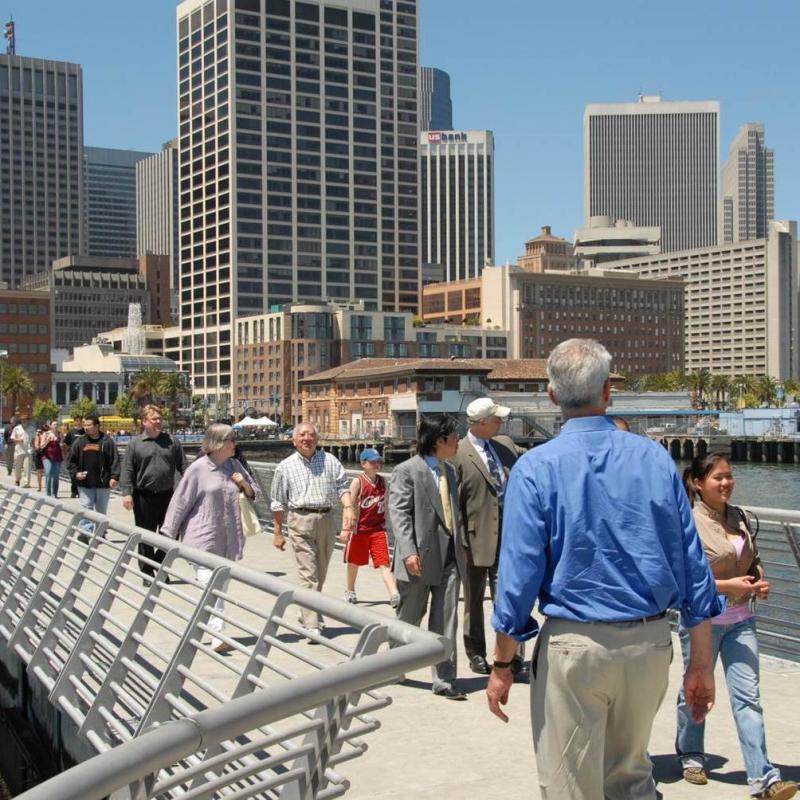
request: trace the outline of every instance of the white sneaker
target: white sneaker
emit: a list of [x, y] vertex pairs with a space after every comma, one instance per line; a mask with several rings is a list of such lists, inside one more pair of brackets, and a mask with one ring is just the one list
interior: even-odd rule
[[353, 604], [357, 604], [358, 600], [357, 601], [357, 596], [355, 591], [346, 590], [344, 593], [344, 598], [347, 603]]
[[389, 602], [391, 608], [396, 609], [399, 607], [401, 597], [399, 593], [395, 593], [391, 595]]
[[[322, 632], [320, 628], [309, 628], [308, 630], [313, 636], [318, 637], [322, 637]], [[319, 643], [316, 638], [308, 637], [307, 640], [308, 644], [313, 645], [318, 645]]]

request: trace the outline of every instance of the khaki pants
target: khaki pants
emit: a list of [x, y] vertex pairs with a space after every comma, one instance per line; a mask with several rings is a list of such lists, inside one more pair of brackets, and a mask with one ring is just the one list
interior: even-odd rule
[[[287, 521], [288, 538], [294, 553], [300, 586], [321, 592], [323, 587], [334, 546], [336, 533], [333, 512], [322, 513], [288, 511]], [[301, 624], [306, 628], [320, 628], [323, 620], [317, 612], [303, 608], [300, 614]]]
[[588, 624], [548, 619], [543, 626], [534, 654], [531, 684], [531, 705], [533, 732], [542, 800], [654, 800], [657, 796], [647, 749], [653, 720], [667, 690], [669, 665], [672, 657], [672, 642], [667, 618], [648, 623], [598, 623]]
[[15, 454], [13, 463], [14, 467], [14, 473], [16, 485], [20, 485], [23, 478], [26, 480], [25, 486], [29, 488], [31, 485], [30, 480], [31, 476], [30, 474], [31, 456], [27, 453]]

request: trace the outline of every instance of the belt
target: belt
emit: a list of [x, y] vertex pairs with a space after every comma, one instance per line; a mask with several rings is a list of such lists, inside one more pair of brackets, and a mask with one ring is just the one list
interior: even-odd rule
[[601, 624], [624, 625], [629, 626], [657, 621], [665, 618], [668, 613], [666, 609], [665, 611], [642, 618], [630, 620], [614, 621], [597, 621]]
[[327, 514], [332, 510], [329, 506], [325, 508], [290, 508], [289, 510], [296, 513], [304, 513]]

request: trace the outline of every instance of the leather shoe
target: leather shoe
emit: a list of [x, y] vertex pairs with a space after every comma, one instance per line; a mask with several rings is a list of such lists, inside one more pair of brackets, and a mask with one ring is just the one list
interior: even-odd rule
[[468, 698], [464, 693], [451, 686], [448, 686], [440, 689], [434, 690], [435, 695], [444, 697], [451, 700], [464, 701]]
[[523, 680], [529, 677], [529, 667], [521, 658], [513, 658], [510, 669], [515, 680]]
[[484, 656], [480, 655], [475, 655], [469, 658], [469, 663], [470, 669], [475, 673], [483, 675], [489, 675], [491, 670]]

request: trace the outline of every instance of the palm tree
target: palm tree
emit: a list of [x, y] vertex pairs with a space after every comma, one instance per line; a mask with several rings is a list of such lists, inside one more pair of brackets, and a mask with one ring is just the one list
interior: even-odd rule
[[716, 374], [711, 377], [710, 384], [710, 388], [715, 394], [715, 405], [717, 410], [721, 410], [725, 406], [726, 396], [729, 392], [731, 388], [731, 380], [728, 375], [720, 374]]
[[10, 395], [11, 399], [11, 413], [15, 414], [17, 410], [17, 404], [20, 397], [29, 397], [33, 395], [35, 389], [34, 384], [27, 372], [20, 367], [14, 365], [4, 366], [2, 377], [2, 385], [0, 385], [0, 390], [5, 395]]
[[784, 389], [786, 396], [792, 395], [796, 400], [799, 394], [800, 396], [800, 380], [793, 378], [788, 378], [783, 381]]
[[673, 370], [665, 374], [666, 382], [669, 391], [679, 391], [686, 387], [686, 376], [678, 370]]
[[702, 368], [685, 376], [687, 385], [692, 394], [692, 403], [693, 407], [704, 407], [704, 393], [708, 390], [711, 378], [711, 374], [707, 368]]
[[171, 413], [171, 422], [174, 427], [181, 398], [189, 396], [191, 391], [184, 373], [178, 372], [171, 372], [163, 374], [159, 387], [160, 394], [169, 402], [169, 406]]
[[161, 383], [164, 377], [164, 373], [159, 369], [150, 367], [141, 370], [132, 376], [132, 382], [129, 393], [138, 408], [156, 401], [160, 395], [160, 391]]
[[745, 374], [742, 374], [733, 376], [732, 381], [731, 394], [736, 396], [739, 401], [738, 405], [741, 406], [746, 396], [754, 394], [755, 380], [753, 376]]
[[765, 375], [758, 378], [755, 385], [755, 391], [761, 403], [766, 403], [770, 408], [777, 395], [777, 382], [771, 376]]

